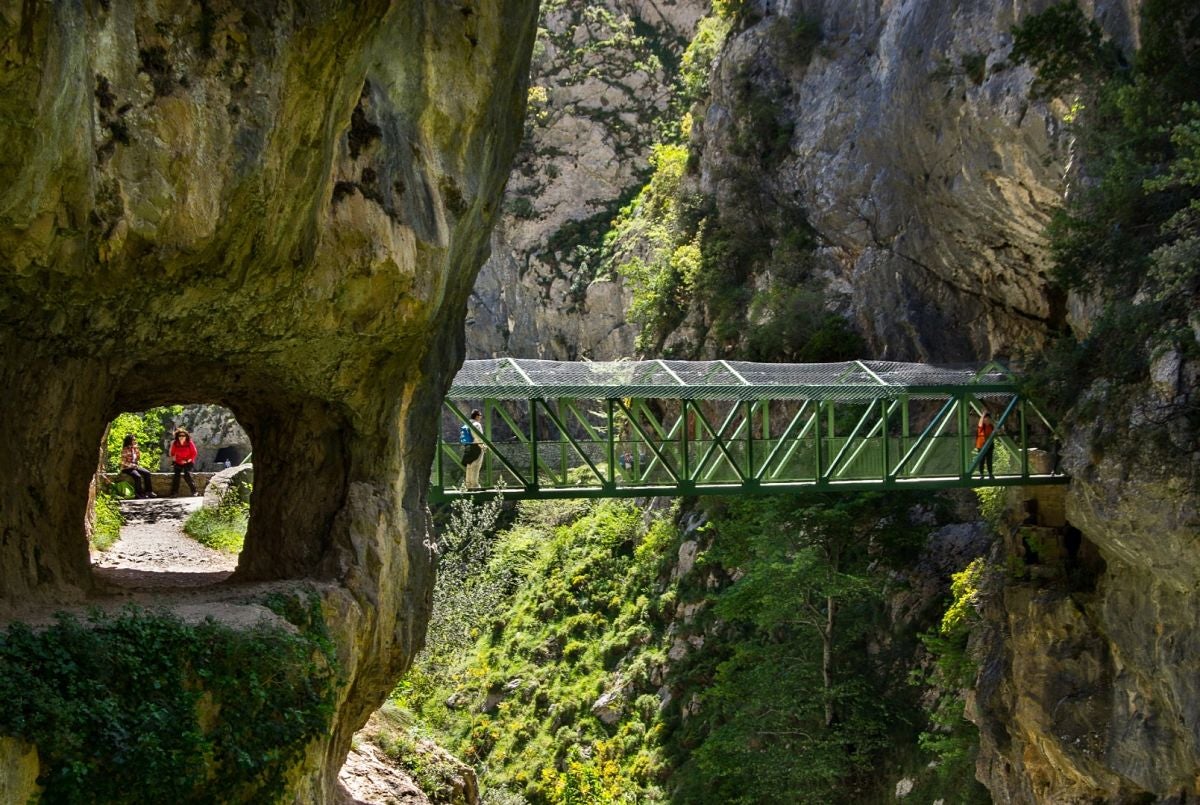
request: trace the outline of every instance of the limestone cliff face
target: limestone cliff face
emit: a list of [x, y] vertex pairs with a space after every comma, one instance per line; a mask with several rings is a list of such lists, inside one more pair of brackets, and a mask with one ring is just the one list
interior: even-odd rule
[[[221, 456], [233, 463], [239, 463], [252, 453], [252, 444], [249, 437], [229, 410], [217, 405], [194, 404], [185, 407], [175, 425], [186, 428], [197, 447], [198, 455], [195, 468], [202, 471], [219, 470], [217, 456]], [[164, 449], [159, 471], [171, 471], [171, 462], [169, 452]], [[164, 433], [164, 440], [170, 439], [171, 431]]]
[[519, 138], [536, 5], [522, 0], [483, 0], [462, 4], [407, 2], [69, 2], [40, 4], [7, 0], [0, 11], [0, 347], [0, 442], [28, 460], [0, 480], [0, 600], [62, 602], [95, 594], [83, 530], [88, 485], [104, 423], [117, 412], [173, 402], [217, 403], [232, 409], [259, 451], [252, 523], [235, 578], [241, 581], [319, 579], [346, 677], [331, 738], [309, 754], [315, 761], [297, 795], [309, 801], [326, 799], [352, 733], [380, 701], [422, 640], [430, 587], [425, 496], [438, 403], [462, 354], [462, 315]]
[[504, 213], [493, 237], [492, 255], [482, 268], [468, 307], [467, 348], [470, 357], [505, 355], [558, 359], [606, 359], [632, 355], [635, 330], [625, 319], [630, 297], [618, 277], [598, 277], [598, 248], [614, 214], [645, 182], [650, 151], [664, 123], [678, 60], [707, 4], [701, 0], [609, 0], [599, 3], [563, 2], [544, 2], [531, 72], [530, 105], [525, 137], [509, 183]]
[[[778, 3], [751, 3], [717, 63], [711, 97], [694, 131], [702, 152], [700, 185], [721, 204], [730, 204], [747, 161], [738, 148], [747, 112], [772, 118], [767, 130], [786, 139], [774, 152], [762, 184], [771, 208], [796, 210], [816, 231], [822, 280], [840, 311], [852, 318], [868, 340], [874, 357], [950, 361], [1005, 355], [1041, 343], [1047, 323], [1061, 315], [1061, 302], [1047, 292], [1044, 227], [1063, 190], [1062, 178], [1068, 149], [1055, 108], [1029, 99], [1030, 72], [1006, 63], [1012, 24], [1050, 3], [852, 2], [796, 0]], [[1113, 26], [1128, 31], [1128, 15], [1112, 8]]]

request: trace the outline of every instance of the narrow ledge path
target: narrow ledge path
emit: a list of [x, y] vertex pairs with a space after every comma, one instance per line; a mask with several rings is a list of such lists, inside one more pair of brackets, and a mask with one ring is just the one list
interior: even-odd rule
[[120, 538], [108, 551], [92, 553], [96, 578], [122, 587], [139, 588], [188, 587], [211, 584], [226, 579], [236, 567], [238, 556], [220, 552], [198, 543], [183, 532], [183, 522], [203, 504], [201, 497], [184, 497], [121, 501], [120, 506], [125, 522], [121, 529]]

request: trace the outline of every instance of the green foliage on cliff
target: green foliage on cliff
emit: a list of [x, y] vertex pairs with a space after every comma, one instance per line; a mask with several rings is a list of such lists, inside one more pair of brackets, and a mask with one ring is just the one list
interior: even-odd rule
[[[830, 311], [814, 259], [818, 240], [799, 206], [779, 199], [769, 178], [790, 152], [793, 128], [777, 94], [744, 71], [734, 78], [725, 102], [729, 108], [728, 153], [714, 162], [711, 179], [720, 195], [702, 193], [692, 143], [693, 121], [688, 109], [701, 109], [708, 98], [708, 76], [739, 11], [728, 7], [699, 23], [696, 36], [684, 55], [672, 109], [680, 118], [653, 150], [651, 177], [634, 200], [619, 213], [605, 239], [602, 255], [606, 269], [621, 275], [634, 296], [628, 317], [641, 327], [639, 348], [658, 355], [686, 321], [698, 343], [675, 343], [670, 350], [688, 357], [700, 351], [702, 342], [739, 357], [761, 360], [827, 361], [859, 356], [863, 343], [843, 318]], [[784, 69], [807, 63], [820, 38], [819, 24], [807, 17], [781, 17], [770, 29]]]
[[[435, 592], [435, 616], [448, 622], [430, 632], [429, 646], [393, 696], [437, 741], [478, 769], [486, 798], [537, 803], [884, 801], [878, 768], [902, 774], [888, 747], [905, 745], [918, 769], [931, 757], [916, 746], [923, 716], [903, 665], [918, 648], [915, 631], [895, 635], [885, 615], [895, 569], [912, 560], [928, 528], [909, 519], [927, 503], [916, 495], [770, 496], [727, 503], [706, 501], [708, 525], [686, 545], [670, 516], [648, 514], [628, 502], [524, 502], [513, 524], [492, 536], [497, 511], [460, 510], [441, 563], [454, 581]], [[674, 561], [699, 551], [693, 568], [680, 572]]]
[[43, 803], [275, 801], [283, 794], [286, 776], [310, 740], [329, 728], [337, 663], [315, 598], [307, 602], [279, 595], [267, 604], [298, 626], [299, 633], [270, 625], [237, 630], [208, 619], [192, 625], [171, 615], [130, 608], [115, 616], [95, 611], [83, 622], [64, 614], [51, 627], [37, 630], [15, 622], [0, 637], [0, 734], [18, 736], [36, 745], [42, 767]]
[[1113, 44], [1104, 41], [1096, 24], [1085, 19], [1074, 3], [1062, 3], [1014, 28], [1014, 56], [1036, 67], [1040, 91], [1074, 97], [1068, 121], [1079, 159], [1067, 204], [1055, 214], [1049, 229], [1057, 279], [1065, 288], [1089, 294], [1103, 304], [1103, 312], [1080, 341], [1068, 336], [1051, 353], [1040, 383], [1060, 409], [1070, 406], [1089, 381], [1102, 376], [1124, 383], [1144, 380], [1151, 357], [1163, 345], [1194, 343], [1186, 324], [1200, 297], [1200, 108], [1200, 7], [1187, 0], [1149, 0], [1141, 6], [1140, 47], [1126, 62]]
[[126, 435], [134, 434], [141, 452], [141, 466], [152, 471], [157, 471], [163, 452], [163, 441], [166, 429], [169, 425], [183, 410], [183, 406], [175, 405], [154, 408], [144, 412], [122, 412], [110, 424], [105, 437], [104, 467], [107, 472], [116, 472], [120, 469], [119, 465], [123, 441]]
[[[618, 793], [658, 798], [661, 768], [651, 749], [657, 700], [629, 699], [627, 690], [648, 688], [657, 655], [655, 619], [663, 603], [652, 593], [665, 550], [675, 538], [669, 520], [644, 521], [641, 511], [626, 502], [572, 502], [523, 503], [515, 525], [498, 536], [479, 577], [464, 581], [490, 603], [486, 609], [465, 607], [471, 644], [452, 635], [448, 645], [433, 643], [397, 691], [397, 700], [420, 716], [459, 757], [486, 770], [487, 785], [520, 792], [538, 802], [565, 802], [582, 788], [597, 788], [613, 798], [583, 801], [616, 801]], [[615, 690], [616, 723], [606, 725], [593, 711], [593, 705], [609, 685]], [[618, 664], [636, 646], [644, 650], [637, 662], [618, 668]], [[506, 587], [500, 601], [493, 597], [496, 583]]]

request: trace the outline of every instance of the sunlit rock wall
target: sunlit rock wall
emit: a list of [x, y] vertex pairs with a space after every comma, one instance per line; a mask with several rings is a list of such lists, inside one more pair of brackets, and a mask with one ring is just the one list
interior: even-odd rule
[[309, 755], [325, 759], [307, 775], [308, 799], [327, 797], [353, 731], [379, 703], [422, 640], [431, 587], [425, 497], [438, 405], [463, 352], [462, 316], [519, 139], [536, 5], [522, 0], [479, 0], [467, 3], [381, 2], [25, 2], [0, 1], [0, 385], [0, 441], [22, 458], [20, 471], [0, 474], [0, 607], [18, 601], [70, 602], [94, 593], [83, 526], [88, 487], [104, 425], [117, 412], [176, 402], [213, 402], [231, 409], [258, 449], [252, 521], [235, 580], [323, 580], [346, 680], [330, 740]]
[[708, 4], [699, 0], [607, 0], [596, 3], [544, 1], [531, 72], [530, 104], [525, 137], [510, 180], [504, 210], [493, 238], [492, 255], [482, 269], [469, 303], [467, 347], [469, 357], [513, 356], [555, 359], [610, 359], [633, 355], [636, 331], [625, 319], [630, 297], [619, 278], [602, 274], [596, 253], [613, 217], [644, 183], [648, 171], [650, 151], [668, 117], [667, 112], [679, 58]]

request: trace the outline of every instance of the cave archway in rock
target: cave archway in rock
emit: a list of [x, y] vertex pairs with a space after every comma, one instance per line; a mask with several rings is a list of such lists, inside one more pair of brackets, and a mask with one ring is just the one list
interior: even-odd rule
[[[205, 367], [191, 363], [185, 372], [189, 382], [218, 389], [201, 397], [185, 398], [162, 388], [163, 382], [155, 378], [171, 378], [170, 367], [134, 371], [105, 414], [106, 423], [122, 411], [143, 410], [176, 404], [203, 404], [225, 408], [246, 432], [253, 447], [255, 480], [251, 503], [252, 515], [233, 579], [237, 581], [266, 581], [322, 577], [320, 561], [328, 549], [336, 513], [344, 506], [348, 471], [350, 429], [346, 412], [339, 411], [324, 400], [288, 389], [286, 384], [259, 380], [226, 367]], [[185, 424], [181, 415], [174, 424]]]
[[[241, 464], [252, 452], [252, 441], [231, 411], [220, 405], [179, 403], [143, 411], [123, 412], [108, 424], [101, 448], [101, 474], [96, 483], [97, 497], [105, 493], [122, 514], [118, 539], [110, 521], [102, 542], [91, 540], [93, 577], [100, 590], [129, 589], [197, 588], [228, 580], [237, 562], [241, 544], [251, 514], [248, 497], [252, 492], [253, 467]], [[178, 427], [187, 430], [197, 453], [189, 472], [176, 474], [170, 451]], [[131, 438], [138, 447], [134, 473], [123, 467]], [[93, 538], [100, 535], [98, 514], [91, 531]], [[192, 519], [204, 507], [207, 515]]]

